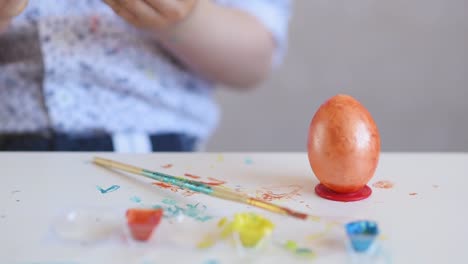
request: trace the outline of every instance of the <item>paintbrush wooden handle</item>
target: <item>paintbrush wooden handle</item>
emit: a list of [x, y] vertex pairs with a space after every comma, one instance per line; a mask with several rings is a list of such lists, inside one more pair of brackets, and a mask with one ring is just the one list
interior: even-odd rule
[[107, 159], [97, 157], [92, 161], [96, 164], [105, 167], [119, 169], [128, 172], [144, 176], [151, 179], [177, 186], [181, 188], [217, 197], [223, 199], [245, 204], [264, 209], [268, 211], [284, 215], [287, 215], [302, 219], [306, 219], [307, 215], [296, 211], [254, 198], [250, 197], [246, 194], [238, 193], [226, 187], [216, 186], [210, 186], [206, 184], [191, 180], [181, 178], [162, 173], [150, 171], [145, 169], [130, 165]]
[[140, 173], [144, 170], [141, 168], [139, 168], [135, 166], [125, 164], [111, 160], [98, 157], [95, 157], [93, 160], [94, 163], [101, 166], [110, 168], [114, 168], [118, 169], [132, 173], [137, 174], [142, 174]]

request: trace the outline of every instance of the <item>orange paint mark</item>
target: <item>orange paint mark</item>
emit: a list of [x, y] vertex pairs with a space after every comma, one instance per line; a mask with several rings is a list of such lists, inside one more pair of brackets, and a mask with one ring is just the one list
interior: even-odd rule
[[182, 195], [187, 197], [196, 194], [196, 192], [189, 190], [185, 190], [177, 186], [173, 186], [169, 184], [160, 182], [156, 182], [152, 184], [161, 188], [169, 190], [175, 193], [179, 193], [179, 191]]
[[165, 169], [168, 169], [173, 167], [173, 165], [171, 164], [168, 164], [160, 166]]
[[212, 181], [210, 182], [204, 182], [207, 184], [211, 186], [217, 186], [222, 185], [226, 183], [226, 181], [220, 180], [215, 178], [209, 177], [208, 176], [208, 180]]
[[372, 186], [376, 188], [386, 189], [390, 189], [394, 187], [394, 184], [392, 182], [385, 180], [381, 181], [379, 181], [374, 183]]
[[301, 186], [297, 185], [289, 185], [287, 186], [286, 186], [264, 187], [259, 190], [256, 191], [256, 195], [258, 199], [263, 199], [261, 200], [272, 202], [270, 201], [284, 200], [288, 200], [300, 195], [299, 193], [302, 188]]
[[153, 184], [153, 185], [158, 186], [165, 189], [173, 187], [172, 186], [172, 185], [161, 182], [156, 182], [154, 183]]
[[409, 195], [414, 196], [418, 194], [414, 192], [413, 193], [409, 193]]
[[185, 173], [184, 176], [194, 179], [199, 179], [202, 177], [188, 173]]
[[[222, 185], [226, 183], [226, 181], [225, 181], [210, 177], [206, 178], [210, 181], [197, 181], [197, 182], [208, 185], [213, 186], [218, 186]], [[184, 176], [187, 177], [194, 179], [199, 179], [202, 177], [188, 173], [185, 173]]]

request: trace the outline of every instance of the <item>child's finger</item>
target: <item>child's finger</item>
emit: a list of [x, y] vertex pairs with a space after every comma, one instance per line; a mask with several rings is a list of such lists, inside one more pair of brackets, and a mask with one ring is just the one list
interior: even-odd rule
[[190, 10], [195, 1], [191, 0], [176, 0], [178, 1], [170, 0], [143, 0], [147, 3], [153, 8], [161, 13], [165, 17], [171, 20], [176, 20], [181, 18], [185, 15], [186, 11], [186, 10]]
[[142, 0], [117, 0], [118, 3], [127, 10], [140, 20], [145, 22], [149, 24], [151, 22], [156, 21], [160, 18], [158, 18], [159, 14], [144, 1]]
[[147, 4], [157, 11], [161, 13], [166, 15], [167, 14], [173, 12], [173, 10], [177, 8], [178, 3], [175, 3], [178, 1], [170, 1], [168, 2], [164, 0], [144, 0]]
[[107, 4], [108, 4], [115, 13], [121, 17], [126, 21], [132, 24], [137, 25], [138, 25], [136, 17], [131, 13], [127, 10], [125, 9], [113, 0], [102, 0]]

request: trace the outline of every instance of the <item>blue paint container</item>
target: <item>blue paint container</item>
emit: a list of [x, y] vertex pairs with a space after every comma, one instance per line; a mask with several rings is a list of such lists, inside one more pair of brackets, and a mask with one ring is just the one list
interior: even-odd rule
[[357, 252], [361, 253], [365, 252], [369, 249], [376, 239], [379, 234], [378, 226], [376, 222], [368, 221], [357, 221], [348, 223], [345, 227], [347, 235], [349, 237], [352, 248]]

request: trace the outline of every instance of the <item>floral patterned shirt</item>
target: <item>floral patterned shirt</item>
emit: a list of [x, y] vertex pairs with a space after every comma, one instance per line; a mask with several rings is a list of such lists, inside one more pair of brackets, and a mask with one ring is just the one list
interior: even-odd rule
[[[127, 24], [100, 0], [65, 1], [61, 0], [32, 0], [24, 13], [14, 20], [8, 31], [0, 35], [0, 133], [19, 133], [40, 132], [46, 130], [75, 134], [100, 132], [111, 133], [151, 133], [178, 132], [188, 134], [203, 140], [210, 136], [219, 119], [219, 111], [212, 95], [214, 84], [207, 81], [192, 73], [162, 48], [152, 36]], [[220, 4], [242, 9], [257, 17], [271, 32], [277, 44], [275, 64], [280, 62], [286, 45], [286, 37], [291, 3], [287, 0], [216, 0]]]

